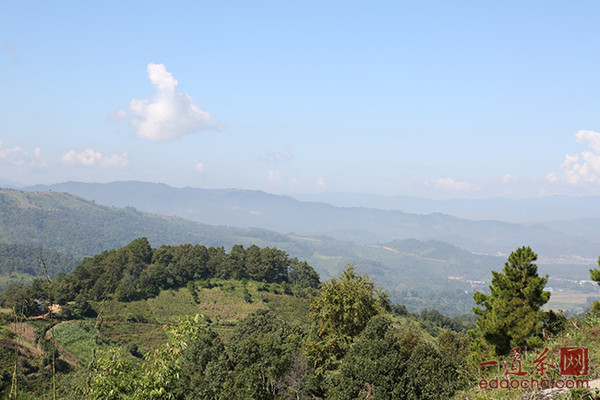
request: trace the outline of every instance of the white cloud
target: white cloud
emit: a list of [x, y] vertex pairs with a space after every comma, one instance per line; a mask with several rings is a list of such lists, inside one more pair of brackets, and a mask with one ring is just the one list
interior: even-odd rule
[[318, 177], [316, 182], [317, 186], [323, 189], [325, 189], [327, 188], [327, 184], [324, 177]]
[[122, 155], [113, 154], [106, 156], [89, 148], [79, 153], [74, 150], [71, 150], [62, 156], [63, 163], [71, 165], [98, 166], [108, 169], [119, 169], [126, 168], [129, 164], [127, 153], [122, 153]]
[[552, 183], [556, 183], [565, 182], [571, 185], [600, 184], [600, 133], [587, 130], [581, 130], [575, 134], [577, 142], [587, 144], [591, 149], [591, 151], [584, 151], [579, 154], [566, 154], [563, 163], [559, 166], [564, 172], [564, 176], [558, 176], [554, 173], [547, 174], [547, 180]]
[[27, 167], [46, 167], [50, 162], [42, 156], [41, 148], [36, 147], [32, 153], [25, 150], [20, 146], [15, 146], [11, 148], [5, 148], [2, 141], [0, 141], [0, 162], [14, 166]]
[[200, 162], [195, 159], [193, 161], [193, 166], [195, 170], [199, 172], [203, 172], [205, 171], [205, 167], [203, 163]]
[[575, 134], [578, 143], [587, 143], [596, 153], [600, 153], [600, 133], [594, 131], [586, 130], [581, 130]]
[[178, 82], [166, 69], [165, 65], [150, 63], [147, 67], [147, 72], [152, 84], [158, 89], [153, 99], [131, 99], [128, 106], [131, 117], [131, 124], [137, 136], [154, 141], [161, 142], [173, 140], [184, 135], [217, 127], [217, 120], [207, 112], [200, 109], [189, 95], [181, 92], [177, 89]]
[[472, 187], [468, 182], [464, 182], [456, 181], [451, 178], [438, 178], [434, 184], [435, 189], [447, 190], [460, 191], [464, 190], [468, 190]]
[[518, 181], [518, 179], [510, 174], [505, 174], [502, 178], [502, 182], [506, 184], [509, 183], [513, 183]]
[[270, 170], [268, 173], [267, 181], [271, 183], [278, 184], [280, 184], [282, 181], [282, 176], [279, 170]]
[[122, 155], [110, 154], [112, 155], [102, 157], [100, 164], [101, 167], [109, 169], [122, 169], [128, 167], [129, 164], [128, 155], [125, 151]]

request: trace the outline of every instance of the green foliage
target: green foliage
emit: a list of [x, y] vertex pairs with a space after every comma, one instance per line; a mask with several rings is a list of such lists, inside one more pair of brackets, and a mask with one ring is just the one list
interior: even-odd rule
[[440, 354], [436, 348], [429, 344], [423, 343], [414, 350], [406, 364], [406, 372], [403, 377], [402, 382], [402, 391], [404, 398], [413, 399], [441, 400], [445, 400], [451, 397], [460, 386], [460, 381], [455, 366], [453, 365]]
[[543, 320], [542, 318], [543, 326], [543, 336], [545, 337], [549, 335], [557, 335], [561, 333], [565, 330], [567, 323], [567, 319], [562, 310], [558, 312], [551, 310], [548, 311], [543, 313]]
[[98, 357], [92, 365], [91, 372], [91, 378], [84, 398], [87, 400], [119, 400], [131, 399], [137, 397], [138, 392], [137, 387], [140, 376], [140, 370], [132, 363], [117, 349], [110, 349], [106, 351], [101, 351]]
[[0, 298], [0, 304], [4, 307], [12, 309], [19, 315], [28, 316], [34, 315], [40, 311], [39, 304], [35, 301], [36, 299], [33, 287], [29, 286], [25, 287], [12, 283], [6, 289]]
[[311, 305], [311, 315], [317, 326], [321, 335], [333, 333], [343, 336], [354, 337], [362, 331], [372, 316], [387, 311], [390, 307], [387, 294], [377, 287], [367, 275], [358, 275], [353, 266], [349, 265], [341, 274], [339, 279], [333, 278], [328, 282], [324, 283], [320, 292]]
[[444, 315], [437, 310], [429, 310], [425, 309], [419, 316], [419, 320], [423, 328], [430, 334], [435, 337], [445, 330], [447, 329], [456, 332], [467, 332], [469, 325], [456, 318], [451, 318]]
[[231, 372], [232, 366], [223, 343], [220, 338], [214, 331], [207, 329], [199, 332], [188, 344], [182, 352], [180, 357], [181, 369], [179, 379], [174, 386], [174, 390], [176, 398], [197, 399], [221, 399], [225, 400], [230, 398], [232, 383]]
[[187, 283], [187, 288], [195, 303], [199, 303], [199, 300], [198, 295], [196, 290], [196, 286], [195, 282], [191, 281]]
[[[62, 302], [71, 301], [77, 292], [91, 292], [96, 300], [104, 299], [113, 294], [120, 301], [133, 301], [156, 296], [163, 289], [176, 288], [187, 286], [194, 301], [199, 302], [194, 283], [197, 279], [208, 280], [216, 277], [246, 279], [265, 282], [287, 284], [289, 279], [288, 270], [301, 287], [315, 286], [314, 278], [318, 281], [318, 274], [307, 264], [289, 258], [286, 252], [277, 249], [252, 246], [245, 250], [242, 245], [234, 246], [228, 255], [224, 249], [187, 244], [176, 246], [163, 246], [153, 251], [146, 238], [140, 238], [119, 249], [104, 252], [85, 260], [73, 270], [73, 279], [60, 275], [58, 286], [67, 289], [59, 297]], [[284, 290], [291, 294], [292, 289], [285, 285]], [[209, 287], [211, 283], [204, 283], [201, 287]], [[294, 271], [298, 272], [297, 265], [301, 274], [292, 275]]]
[[4, 275], [7, 279], [0, 282], [0, 293], [4, 290], [9, 283], [16, 282], [18, 277], [24, 277], [24, 282], [29, 283], [35, 278], [45, 278], [46, 272], [42, 266], [41, 259], [44, 263], [50, 279], [62, 273], [71, 272], [79, 261], [75, 257], [60, 252], [39, 247], [30, 246], [22, 244], [10, 244], [0, 243], [0, 276]]
[[302, 333], [275, 315], [272, 311], [264, 310], [258, 310], [242, 321], [236, 328], [230, 340], [229, 352], [231, 360], [234, 365], [233, 372], [236, 397], [242, 399], [250, 398], [255, 399], [275, 399], [278, 392], [287, 387], [284, 381], [293, 364], [293, 354], [299, 350], [302, 342]]
[[400, 383], [406, 371], [406, 363], [410, 355], [407, 349], [403, 348], [400, 344], [399, 332], [393, 328], [389, 319], [384, 316], [374, 316], [370, 321], [341, 362], [338, 371], [331, 373], [327, 379], [327, 399], [350, 399], [361, 398], [394, 399], [401, 395], [403, 389]]
[[310, 315], [313, 321], [314, 327], [313, 335], [308, 341], [308, 354], [316, 367], [317, 373], [321, 374], [328, 370], [335, 369], [350, 347], [355, 337], [360, 334], [372, 317], [378, 314], [386, 312], [390, 307], [387, 294], [377, 287], [367, 275], [358, 275], [352, 265], [348, 265], [339, 278], [333, 278], [329, 281], [324, 283], [319, 293], [312, 302]]
[[61, 310], [60, 317], [67, 320], [84, 318], [88, 317], [92, 318], [97, 316], [96, 312], [93, 308], [90, 302], [91, 299], [89, 293], [84, 292], [76, 295], [74, 302], [62, 306]]
[[[600, 285], [600, 268], [595, 268], [596, 269], [590, 269], [590, 276], [592, 280], [596, 282]], [[599, 256], [598, 263], [599, 267], [600, 267], [600, 258]]]
[[247, 288], [244, 288], [243, 296], [246, 303], [252, 303], [252, 297]]
[[193, 341], [195, 337], [200, 336], [205, 328], [205, 324], [201, 315], [197, 315], [193, 316], [187, 316], [182, 318], [179, 323], [166, 327], [166, 331], [168, 338], [167, 343], [147, 355], [145, 368], [139, 381], [140, 389], [136, 392], [137, 398], [144, 399], [176, 399], [175, 393], [179, 384], [179, 379], [182, 373], [182, 365], [180, 355]]
[[318, 288], [320, 285], [320, 280], [319, 276], [309, 264], [304, 261], [299, 262], [294, 259], [291, 264], [289, 275], [289, 281], [302, 287]]
[[535, 343], [530, 340], [532, 336], [540, 334], [542, 326], [542, 313], [539, 308], [549, 300], [550, 293], [543, 290], [549, 277], [540, 277], [537, 273], [537, 266], [534, 262], [538, 256], [528, 247], [522, 247], [511, 253], [501, 273], [494, 271], [490, 289], [492, 294], [488, 295], [478, 292], [474, 294], [474, 301], [483, 308], [475, 307], [474, 312], [480, 317], [477, 321], [477, 330], [494, 350], [497, 355], [507, 355], [512, 348], [524, 346]]

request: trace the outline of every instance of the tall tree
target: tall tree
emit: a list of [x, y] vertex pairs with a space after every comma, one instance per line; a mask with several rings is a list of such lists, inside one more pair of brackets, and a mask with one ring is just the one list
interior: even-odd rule
[[309, 356], [313, 361], [317, 374], [320, 375], [329, 370], [335, 369], [350, 347], [354, 340], [363, 330], [372, 317], [389, 310], [389, 302], [387, 294], [375, 285], [367, 275], [358, 275], [352, 265], [348, 265], [341, 275], [339, 279], [333, 277], [330, 281], [323, 283], [322, 288], [311, 305], [311, 316], [314, 322], [314, 328], [313, 335], [307, 342]]
[[472, 310], [480, 317], [477, 321], [477, 328], [487, 343], [491, 345], [497, 355], [506, 355], [513, 348], [534, 344], [533, 336], [541, 331], [543, 314], [540, 308], [550, 299], [550, 292], [543, 291], [549, 276], [540, 277], [537, 272], [537, 265], [533, 262], [537, 260], [537, 256], [530, 247], [521, 247], [510, 254], [502, 272], [492, 271], [492, 283], [489, 287], [491, 292], [489, 296], [478, 291], [474, 295], [474, 301], [482, 308], [476, 307]]

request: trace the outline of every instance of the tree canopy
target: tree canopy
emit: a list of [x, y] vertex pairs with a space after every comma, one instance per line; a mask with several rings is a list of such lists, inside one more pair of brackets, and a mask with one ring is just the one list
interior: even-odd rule
[[477, 328], [487, 343], [492, 346], [497, 355], [507, 355], [512, 348], [535, 344], [534, 336], [540, 332], [542, 327], [543, 314], [539, 309], [550, 299], [550, 292], [544, 290], [549, 276], [540, 277], [537, 272], [537, 265], [533, 262], [537, 261], [537, 256], [530, 247], [521, 247], [510, 254], [502, 272], [492, 271], [492, 283], [489, 287], [491, 292], [489, 295], [479, 292], [474, 293], [474, 301], [480, 306], [473, 309], [479, 317], [477, 321]]

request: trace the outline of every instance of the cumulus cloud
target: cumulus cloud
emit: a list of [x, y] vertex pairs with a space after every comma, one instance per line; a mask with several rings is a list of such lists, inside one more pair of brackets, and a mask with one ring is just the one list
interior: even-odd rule
[[436, 180], [433, 186], [437, 189], [446, 190], [460, 191], [464, 190], [468, 190], [472, 187], [468, 182], [464, 182], [456, 181], [452, 178], [440, 178]]
[[193, 161], [193, 165], [194, 169], [198, 172], [203, 172], [205, 171], [205, 167], [203, 163], [200, 162], [195, 159]]
[[187, 134], [217, 127], [217, 122], [215, 118], [195, 105], [192, 97], [178, 90], [178, 81], [166, 69], [165, 65], [151, 63], [146, 66], [149, 78], [156, 89], [156, 95], [151, 99], [133, 99], [129, 101], [128, 108], [131, 118], [130, 123], [137, 136], [154, 141], [161, 142], [173, 140]]
[[0, 162], [14, 166], [31, 167], [46, 167], [50, 162], [45, 158], [43, 156], [40, 148], [36, 147], [33, 152], [28, 152], [18, 145], [11, 148], [6, 148], [1, 140], [0, 143]]
[[574, 135], [578, 143], [586, 144], [592, 151], [584, 151], [578, 154], [566, 154], [563, 163], [559, 166], [564, 172], [564, 176], [559, 176], [552, 172], [547, 175], [547, 180], [552, 183], [561, 182], [565, 182], [571, 185], [594, 184], [600, 184], [600, 133], [588, 130], [581, 130]]
[[74, 150], [71, 150], [62, 156], [63, 163], [70, 165], [81, 165], [90, 167], [97, 166], [108, 169], [119, 169], [126, 168], [129, 164], [127, 153], [122, 153], [122, 155], [113, 154], [109, 155], [104, 155], [89, 148], [79, 153]]

